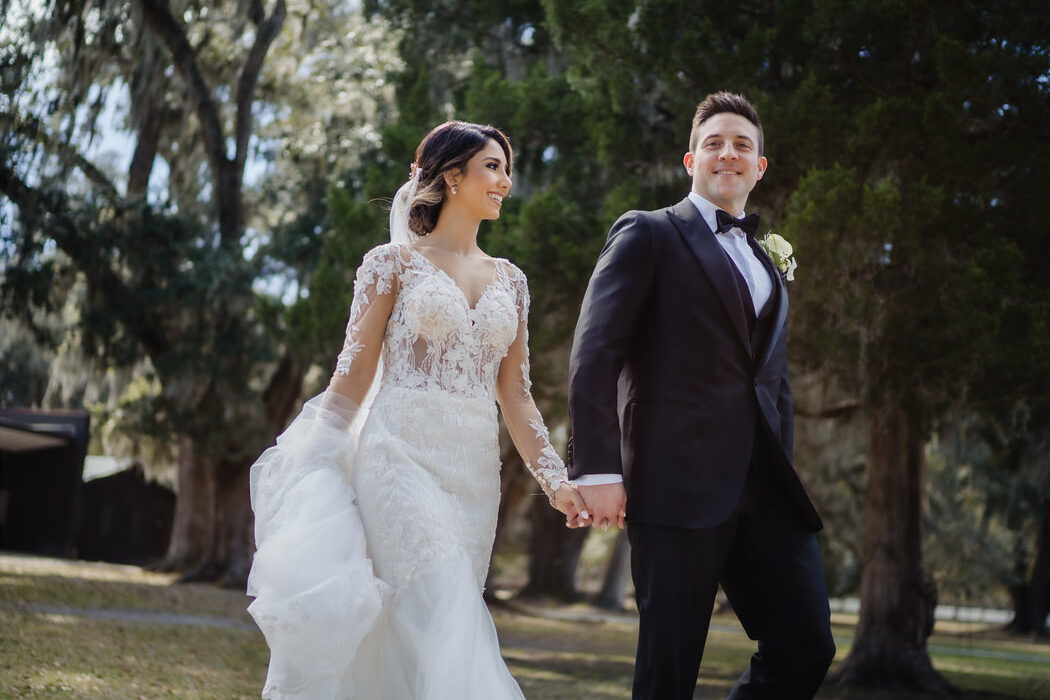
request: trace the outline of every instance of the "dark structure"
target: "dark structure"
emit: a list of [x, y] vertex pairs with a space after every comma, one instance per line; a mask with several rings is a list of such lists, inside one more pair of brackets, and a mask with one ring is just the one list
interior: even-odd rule
[[170, 536], [175, 506], [175, 495], [173, 491], [161, 485], [147, 481], [142, 468], [138, 464], [106, 476], [85, 481], [82, 487], [80, 517], [75, 539], [75, 557], [82, 559], [141, 565], [150, 565], [164, 556]]
[[38, 411], [26, 409], [7, 409], [0, 411], [0, 549], [46, 555], [144, 565], [158, 560], [165, 552], [173, 520], [175, 496], [170, 489], [147, 481], [141, 466], [133, 465], [92, 479], [83, 468], [89, 439], [89, 414], [82, 411]]
[[78, 509], [81, 485], [81, 473], [89, 438], [89, 414], [83, 411], [36, 411], [28, 409], [5, 409], [0, 412], [0, 549], [31, 552], [54, 556], [70, 556], [73, 552], [74, 532], [78, 519]]

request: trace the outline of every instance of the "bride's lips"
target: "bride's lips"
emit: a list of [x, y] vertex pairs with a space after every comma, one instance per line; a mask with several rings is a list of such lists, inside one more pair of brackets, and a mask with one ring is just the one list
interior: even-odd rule
[[488, 197], [492, 200], [496, 202], [501, 208], [502, 202], [505, 196], [497, 192], [488, 192]]

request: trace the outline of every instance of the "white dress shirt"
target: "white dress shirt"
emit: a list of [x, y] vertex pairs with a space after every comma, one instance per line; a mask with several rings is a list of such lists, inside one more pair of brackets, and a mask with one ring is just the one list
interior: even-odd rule
[[[746, 282], [753, 301], [757, 317], [773, 293], [772, 280], [767, 269], [761, 262], [747, 241], [746, 234], [739, 228], [734, 228], [727, 232], [716, 235], [716, 239], [728, 255]], [[717, 222], [716, 213], [719, 207], [692, 191], [688, 195], [712, 231], [717, 230]]]
[[[771, 277], [747, 241], [745, 233], [739, 228], [734, 228], [727, 232], [715, 235], [716, 238], [746, 282], [754, 304], [755, 312], [757, 317], [770, 298], [773, 290]], [[687, 196], [696, 207], [712, 232], [718, 227], [716, 215], [719, 207], [691, 190]], [[620, 474], [606, 473], [608, 474], [587, 474], [569, 482], [577, 486], [589, 486], [619, 483], [623, 480]]]

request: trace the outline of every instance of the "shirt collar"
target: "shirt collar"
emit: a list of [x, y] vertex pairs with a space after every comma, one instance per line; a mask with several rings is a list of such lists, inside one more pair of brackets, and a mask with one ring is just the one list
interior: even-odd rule
[[[694, 191], [690, 191], [687, 196], [696, 207], [711, 231], [717, 231], [718, 224], [717, 223], [716, 212], [721, 208], [716, 205]], [[742, 238], [745, 237], [742, 231], [734, 228], [734, 232]]]

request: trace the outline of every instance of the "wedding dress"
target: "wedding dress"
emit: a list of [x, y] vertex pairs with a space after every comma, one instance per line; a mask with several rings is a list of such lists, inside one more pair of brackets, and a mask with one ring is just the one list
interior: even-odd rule
[[[494, 276], [473, 308], [454, 280], [411, 245], [393, 242], [370, 250], [358, 270], [345, 343], [335, 370], [344, 375], [356, 364], [381, 351], [381, 368], [361, 409], [332, 390], [306, 403], [302, 412], [251, 469], [251, 487], [258, 548], [249, 580], [250, 610], [272, 648], [264, 698], [338, 698], [446, 700], [524, 698], [500, 655], [495, 629], [481, 595], [493, 543], [500, 493], [497, 396], [512, 438], [547, 496], [567, 477], [530, 394], [527, 340], [528, 290], [524, 273], [506, 260], [496, 259]], [[381, 350], [361, 340], [382, 336]]]

